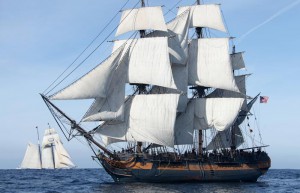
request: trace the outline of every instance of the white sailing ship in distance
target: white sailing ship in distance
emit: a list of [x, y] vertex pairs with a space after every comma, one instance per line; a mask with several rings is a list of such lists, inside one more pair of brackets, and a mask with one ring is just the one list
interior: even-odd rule
[[63, 146], [63, 143], [62, 143], [58, 134], [53, 128], [50, 128], [45, 130], [45, 132], [42, 143], [42, 145], [40, 148], [40, 144], [36, 145], [30, 142], [29, 143], [26, 150], [24, 158], [21, 164], [20, 169], [67, 169], [74, 168], [75, 166], [73, 162], [71, 161], [71, 157]]

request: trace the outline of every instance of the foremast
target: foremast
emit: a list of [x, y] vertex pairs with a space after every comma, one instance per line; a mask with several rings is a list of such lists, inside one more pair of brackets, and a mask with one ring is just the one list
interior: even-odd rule
[[102, 150], [104, 153], [113, 158], [118, 159], [116, 155], [115, 155], [106, 148], [96, 141], [91, 134], [84, 129], [78, 124], [77, 124], [75, 120], [74, 120], [68, 116], [60, 109], [50, 101], [47, 97], [42, 94], [40, 94], [43, 100], [49, 109], [53, 116], [56, 121], [56, 115], [53, 110], [53, 109], [58, 112], [71, 123], [71, 129], [78, 131], [80, 135], [84, 137], [89, 143], [92, 143]]

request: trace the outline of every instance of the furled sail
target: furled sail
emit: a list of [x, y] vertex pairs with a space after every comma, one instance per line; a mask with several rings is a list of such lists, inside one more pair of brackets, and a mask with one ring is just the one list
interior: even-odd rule
[[126, 44], [124, 51], [129, 48], [129, 53], [123, 56], [125, 61], [129, 62], [128, 63], [128, 83], [146, 84], [150, 84], [164, 87], [176, 89], [172, 73], [169, 55], [168, 46], [168, 37], [157, 37], [155, 38], [148, 38], [125, 40], [116, 41], [113, 50], [117, 49], [122, 45]]
[[[221, 149], [226, 148], [230, 148], [232, 145], [232, 134], [230, 129], [227, 129], [223, 131], [219, 131], [209, 144], [207, 145], [206, 150]], [[241, 129], [238, 127], [236, 127], [234, 131], [235, 139], [235, 146], [238, 147], [242, 144], [244, 143], [244, 137], [243, 137]]]
[[161, 7], [141, 7], [143, 8], [132, 9], [123, 11], [122, 14], [120, 24], [117, 30], [116, 35], [117, 36], [125, 33], [130, 31], [139, 30], [145, 30], [150, 29], [154, 30], [167, 31], [167, 29]]
[[120, 60], [124, 46], [119, 47], [113, 54], [102, 63], [100, 64], [88, 73], [82, 77], [72, 84], [56, 93], [49, 98], [51, 99], [62, 100], [62, 99], [66, 100], [71, 99], [90, 99], [94, 98], [103, 97], [104, 98], [108, 96], [109, 89], [112, 78], [113, 77]]
[[219, 5], [215, 4], [211, 4], [207, 5], [199, 5], [180, 7], [178, 13], [179, 15], [188, 9], [191, 9], [191, 14], [190, 21], [191, 19], [190, 27], [205, 27], [215, 29], [221, 31], [226, 32], [226, 29], [223, 22], [221, 10]]
[[20, 168], [23, 169], [41, 169], [41, 162], [40, 158], [39, 147], [37, 145], [30, 143], [29, 143], [26, 150], [25, 155], [21, 164]]
[[242, 106], [244, 99], [242, 98], [196, 98], [198, 99], [193, 99], [193, 100], [195, 107], [195, 129], [202, 129], [200, 130], [211, 128], [215, 128], [219, 131], [222, 131], [231, 126], [234, 122], [237, 117], [240, 110]]
[[176, 115], [176, 111], [178, 103], [179, 98], [179, 94], [162, 94], [160, 95], [136, 95], [126, 102], [125, 107], [125, 121], [121, 123], [117, 122], [108, 122], [100, 127], [97, 131], [102, 135], [117, 139], [129, 141], [140, 141], [153, 143], [168, 146], [174, 146], [174, 130]]
[[189, 51], [189, 60], [188, 64], [189, 68], [189, 79], [188, 81], [190, 85], [197, 85], [201, 86], [217, 88], [239, 92], [239, 90], [236, 84], [234, 79], [233, 72], [229, 55], [229, 45], [228, 38], [213, 38], [205, 39], [207, 38], [199, 39], [193, 39], [190, 44]]
[[231, 62], [233, 69], [233, 70], [237, 70], [244, 69], [245, 67], [245, 65], [243, 57], [243, 52], [238, 52], [240, 53], [234, 53], [230, 55], [231, 57]]

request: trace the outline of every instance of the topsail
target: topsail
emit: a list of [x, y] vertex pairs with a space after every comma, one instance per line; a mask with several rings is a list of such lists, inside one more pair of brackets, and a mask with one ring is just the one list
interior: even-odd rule
[[116, 36], [120, 35], [127, 32], [137, 30], [143, 30], [150, 29], [154, 30], [167, 31], [167, 28], [164, 19], [161, 7], [142, 7], [144, 8], [132, 9], [123, 11], [121, 19], [120, 24], [116, 33]]

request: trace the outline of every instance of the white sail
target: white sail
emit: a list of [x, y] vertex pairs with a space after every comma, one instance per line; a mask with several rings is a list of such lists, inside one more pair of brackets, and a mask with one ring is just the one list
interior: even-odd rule
[[226, 29], [222, 18], [222, 14], [220, 8], [220, 6], [216, 4], [211, 4], [209, 5], [200, 5], [190, 6], [180, 7], [178, 13], [179, 14], [180, 14], [189, 9], [191, 10], [191, 14], [190, 21], [191, 22], [190, 27], [203, 27], [215, 29], [221, 31], [226, 32]]
[[44, 136], [42, 142], [42, 146], [45, 146], [52, 143], [56, 140], [60, 140], [60, 138], [58, 134], [54, 128], [49, 128], [45, 130]]
[[168, 30], [167, 32], [159, 31], [154, 31], [146, 35], [146, 37], [168, 37], [168, 41], [170, 57], [170, 60], [172, 64], [181, 65], [186, 65], [188, 57], [188, 40], [189, 18], [189, 10], [178, 16], [173, 20], [167, 24]]
[[108, 122], [108, 123], [103, 125], [100, 129], [96, 130], [101, 134], [113, 138], [130, 141], [141, 141], [153, 143], [168, 146], [174, 146], [174, 128], [176, 116], [176, 111], [179, 99], [179, 95], [173, 94], [162, 94], [160, 95], [137, 95], [127, 102], [125, 106], [125, 121], [121, 123]]
[[66, 169], [75, 167], [74, 163], [71, 161], [71, 157], [70, 156], [63, 146], [63, 144], [59, 141], [55, 141], [55, 149], [57, 157], [56, 168], [64, 168]]
[[99, 97], [103, 97], [103, 98], [107, 97], [111, 81], [114, 75], [116, 69], [119, 63], [120, 57], [122, 53], [124, 47], [122, 46], [114, 52], [111, 56], [88, 73], [69, 86], [61, 90], [49, 98], [55, 100], [82, 99], [90, 99]]
[[49, 169], [54, 169], [55, 167], [55, 159], [54, 150], [55, 152], [54, 146], [55, 140], [58, 140], [59, 138], [58, 134], [57, 133], [53, 128], [48, 128], [50, 129], [46, 129], [45, 132], [42, 142], [42, 168]]
[[[206, 150], [221, 149], [226, 148], [230, 148], [232, 145], [232, 137], [231, 130], [229, 129], [227, 129], [223, 131], [219, 131], [209, 144], [207, 145]], [[243, 143], [244, 143], [244, 139], [240, 128], [238, 127], [237, 126], [234, 132], [235, 138], [235, 146], [238, 147]]]
[[232, 91], [220, 89], [215, 89], [212, 93], [207, 96], [209, 98], [221, 98], [219, 97], [228, 98], [246, 98], [246, 77], [250, 75], [241, 75], [239, 76], [235, 76], [235, 81], [240, 92], [240, 93]]
[[241, 98], [199, 98], [197, 99], [193, 99], [193, 100], [195, 107], [195, 129], [199, 129], [203, 130], [204, 129], [215, 128], [219, 131], [222, 131], [231, 126], [237, 117], [240, 110], [245, 99]]
[[175, 84], [177, 89], [171, 89], [163, 87], [154, 86], [151, 91], [152, 94], [181, 94], [179, 100], [179, 104], [177, 110], [179, 112], [184, 112], [187, 104], [188, 99], [187, 97], [188, 75], [187, 59], [188, 53], [188, 38], [189, 16], [189, 9], [187, 11], [178, 16], [173, 20], [167, 24], [168, 28], [168, 32], [155, 31], [148, 34], [147, 37], [169, 37], [168, 42], [169, 46], [170, 60], [172, 64], [171, 69], [172, 67], [172, 72]]
[[117, 30], [116, 35], [117, 36], [125, 33], [130, 31], [139, 30], [145, 30], [150, 29], [154, 30], [167, 31], [167, 26], [166, 26], [163, 14], [161, 7], [141, 7], [143, 8], [132, 9], [123, 11], [122, 14], [120, 24]]
[[37, 145], [30, 143], [29, 143], [26, 150], [25, 155], [21, 164], [20, 168], [23, 169], [41, 169], [41, 164], [39, 148]]
[[190, 12], [188, 9], [187, 11], [177, 17], [169, 23], [167, 24], [168, 28], [168, 33], [170, 34], [169, 45], [170, 59], [172, 64], [177, 64], [186, 65], [188, 58], [188, 31], [190, 22], [189, 19]]
[[94, 102], [87, 112], [86, 113], [83, 118], [83, 121], [103, 121], [116, 120], [123, 121], [124, 117], [124, 111], [125, 89], [125, 82], [127, 75], [127, 71], [128, 65], [124, 62], [123, 62], [119, 64], [119, 65], [116, 69], [109, 88], [108, 89], [107, 97], [106, 98], [100, 97], [96, 98]]
[[49, 169], [55, 169], [71, 168], [75, 166], [72, 162], [69, 155], [64, 148], [61, 141], [59, 136], [56, 131], [52, 128], [50, 128], [45, 130], [45, 132], [42, 143], [42, 168]]
[[193, 144], [194, 123], [194, 111], [195, 111], [193, 102], [189, 102], [185, 111], [179, 114], [176, 119], [175, 128], [175, 145], [192, 144]]
[[115, 99], [117, 95], [112, 95], [112, 97], [110, 98], [97, 98], [89, 109], [88, 111], [83, 118], [83, 121], [87, 122], [88, 121], [107, 121], [116, 120], [123, 121], [124, 117], [124, 105], [123, 107], [124, 99], [126, 97], [122, 97], [122, 99], [118, 99], [118, 100]]
[[239, 92], [239, 91], [234, 79], [233, 72], [229, 55], [229, 45], [228, 38], [211, 38], [207, 39], [203, 38], [204, 39], [195, 39], [190, 43], [189, 52], [189, 60], [188, 64], [189, 68], [189, 85], [196, 85], [217, 88]]
[[175, 82], [177, 89], [173, 89], [162, 87], [157, 86], [153, 86], [151, 92], [153, 94], [180, 94], [179, 103], [177, 109], [178, 112], [184, 112], [186, 108], [188, 100], [187, 94], [188, 76], [188, 67], [186, 66], [172, 65], [172, 71]]
[[168, 37], [157, 37], [155, 38], [146, 38], [129, 40], [125, 41], [126, 40], [115, 41], [114, 51], [120, 46], [126, 44], [124, 51], [130, 46], [128, 55], [122, 54], [126, 57], [129, 57], [124, 61], [128, 61], [128, 83], [136, 83], [157, 85], [159, 86], [176, 89], [172, 73], [168, 49]]
[[100, 135], [100, 136], [102, 140], [102, 141], [106, 147], [109, 145], [120, 142], [124, 142], [126, 140], [122, 140], [109, 137], [102, 135]]
[[231, 57], [231, 62], [233, 69], [233, 70], [237, 70], [244, 69], [245, 67], [245, 65], [243, 57], [243, 52], [238, 52], [240, 53], [234, 53], [230, 55]]
[[49, 144], [47, 145], [42, 147], [42, 168], [47, 169], [54, 169], [55, 167], [55, 157], [53, 147], [52, 148], [51, 144]]

